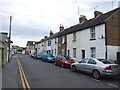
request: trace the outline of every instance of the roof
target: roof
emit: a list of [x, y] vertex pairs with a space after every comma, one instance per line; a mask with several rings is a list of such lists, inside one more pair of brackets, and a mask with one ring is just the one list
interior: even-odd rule
[[71, 27], [64, 30], [63, 32], [59, 33], [58, 37], [64, 35], [72, 33], [78, 31], [88, 28], [102, 24], [106, 22], [106, 18], [107, 19], [117, 11], [120, 10], [120, 8], [117, 8], [104, 14], [99, 16], [100, 17], [93, 18], [84, 22], [85, 23], [75, 25]]

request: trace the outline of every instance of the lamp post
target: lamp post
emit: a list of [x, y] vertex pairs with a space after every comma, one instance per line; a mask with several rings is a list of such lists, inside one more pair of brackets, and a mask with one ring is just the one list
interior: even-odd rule
[[11, 28], [12, 16], [10, 16], [10, 22], [9, 31], [8, 44], [9, 49], [8, 52], [8, 63], [10, 60], [10, 49], [11, 37]]

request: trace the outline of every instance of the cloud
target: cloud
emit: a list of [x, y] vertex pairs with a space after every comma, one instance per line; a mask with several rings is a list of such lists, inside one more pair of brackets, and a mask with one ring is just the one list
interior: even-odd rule
[[[45, 35], [49, 35], [49, 31], [52, 30], [54, 33], [59, 31], [59, 28], [60, 24], [63, 24], [65, 28], [66, 28], [79, 23], [78, 20], [79, 15], [80, 14], [85, 15], [86, 15], [88, 19], [92, 18], [94, 15], [94, 8], [103, 12], [105, 12], [112, 9], [112, 1], [114, 0], [89, 0], [91, 1], [85, 0], [11, 0], [0, 0], [0, 21], [3, 21], [1, 22], [0, 23], [0, 29], [8, 32], [9, 28], [9, 16], [12, 16], [12, 39], [14, 40], [13, 42], [18, 44], [19, 39], [20, 40], [24, 41], [22, 42], [23, 44], [22, 45], [26, 45], [28, 39], [29, 40], [33, 40], [37, 41], [44, 37]], [[116, 7], [117, 3], [115, 3], [119, 0], [115, 0], [117, 1], [114, 1], [114, 8]], [[78, 15], [78, 7], [79, 5], [79, 13]], [[99, 6], [96, 8], [94, 7]], [[23, 38], [25, 40], [22, 40]], [[21, 44], [20, 42], [20, 46]]]

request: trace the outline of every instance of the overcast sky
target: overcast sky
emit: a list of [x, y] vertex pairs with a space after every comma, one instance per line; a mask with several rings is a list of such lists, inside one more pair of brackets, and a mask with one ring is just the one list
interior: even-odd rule
[[[97, 10], [102, 12], [105, 13], [109, 11], [118, 7], [118, 1], [120, 0], [89, 0], [91, 1], [85, 0], [0, 0], [0, 30], [3, 32], [8, 32], [9, 30], [9, 17], [12, 16], [12, 40], [14, 43], [12, 44], [24, 47], [26, 46], [27, 41], [38, 41], [46, 36], [46, 35], [49, 36], [49, 31], [52, 30], [53, 32], [54, 33], [59, 31], [59, 28], [60, 24], [63, 24], [65, 29], [66, 28], [67, 28], [74, 25], [79, 23], [78, 17], [81, 15], [84, 15], [89, 19], [94, 17], [94, 10]], [[79, 6], [79, 10], [78, 8]]]

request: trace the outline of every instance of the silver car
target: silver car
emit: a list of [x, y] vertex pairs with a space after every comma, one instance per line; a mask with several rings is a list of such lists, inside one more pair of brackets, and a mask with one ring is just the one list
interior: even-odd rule
[[119, 65], [117, 64], [112, 63], [107, 60], [103, 59], [88, 58], [86, 58], [82, 60], [72, 64], [71, 65], [72, 72], [73, 70], [74, 72], [78, 70], [90, 73], [91, 74], [92, 74], [95, 79], [100, 79], [100, 78], [103, 74], [105, 77], [105, 75], [109, 76], [107, 75], [111, 76], [114, 75], [118, 75], [118, 73]]

